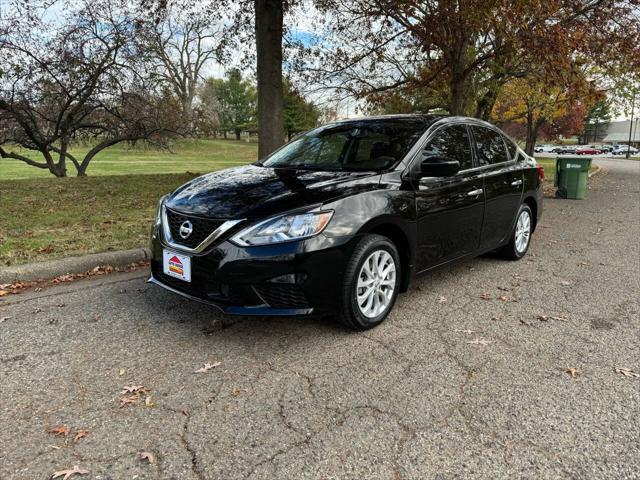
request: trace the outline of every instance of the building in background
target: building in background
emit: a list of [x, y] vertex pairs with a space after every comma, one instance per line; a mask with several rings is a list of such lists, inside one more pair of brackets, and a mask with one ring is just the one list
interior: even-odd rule
[[[627, 144], [629, 141], [630, 126], [631, 120], [626, 120], [624, 121], [613, 121], [609, 122], [605, 129], [603, 139], [602, 137], [602, 142], [615, 145], [620, 144]], [[631, 145], [636, 147], [640, 146], [640, 126], [639, 117], [633, 120], [631, 140]]]

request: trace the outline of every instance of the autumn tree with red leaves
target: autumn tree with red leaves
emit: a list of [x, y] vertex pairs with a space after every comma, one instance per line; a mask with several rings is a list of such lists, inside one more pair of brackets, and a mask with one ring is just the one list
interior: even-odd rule
[[503, 86], [512, 80], [535, 75], [559, 86], [589, 65], [607, 66], [624, 58], [631, 68], [637, 68], [638, 45], [640, 41], [640, 24], [637, 0], [532, 0], [524, 2], [500, 0], [331, 0], [323, 4], [325, 12], [329, 12], [325, 27], [330, 33], [331, 41], [320, 45], [314, 53], [318, 58], [307, 70], [307, 78], [315, 80], [325, 87], [364, 99], [375, 105], [384, 105], [390, 99], [410, 101], [417, 98], [416, 106], [423, 110], [440, 108], [454, 115], [471, 115], [488, 119]]

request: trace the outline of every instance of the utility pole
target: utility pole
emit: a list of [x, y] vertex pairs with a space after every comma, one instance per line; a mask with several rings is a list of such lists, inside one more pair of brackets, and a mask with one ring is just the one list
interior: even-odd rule
[[630, 159], [630, 151], [632, 138], [633, 128], [634, 115], [634, 111], [636, 96], [636, 92], [634, 91], [632, 102], [631, 116], [630, 123], [629, 133], [628, 146], [626, 155], [626, 159]]

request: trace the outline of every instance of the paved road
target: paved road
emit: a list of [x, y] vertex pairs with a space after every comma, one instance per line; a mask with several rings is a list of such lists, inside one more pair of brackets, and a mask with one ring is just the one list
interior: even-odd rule
[[[224, 321], [212, 310], [144, 284], [140, 274], [106, 277], [0, 301], [0, 326], [1, 479], [45, 479], [55, 471], [78, 465], [91, 471], [85, 478], [116, 479], [147, 478], [178, 479], [344, 479], [553, 478], [616, 479], [640, 477], [640, 380], [614, 372], [617, 367], [640, 371], [640, 249], [640, 163], [610, 160], [608, 174], [595, 177], [586, 201], [547, 200], [545, 216], [527, 260], [511, 264], [488, 256], [421, 278], [416, 289], [401, 297], [392, 318], [374, 331], [356, 335], [326, 321], [302, 319], [245, 319]], [[152, 389], [135, 402], [119, 408], [122, 387], [132, 385]], [[72, 428], [67, 440], [46, 430], [62, 425]], [[205, 363], [220, 361], [221, 365], [204, 373], [193, 373]], [[153, 465], [137, 457], [142, 450], [155, 454]], [[89, 430], [87, 437], [72, 441], [80, 428]]]

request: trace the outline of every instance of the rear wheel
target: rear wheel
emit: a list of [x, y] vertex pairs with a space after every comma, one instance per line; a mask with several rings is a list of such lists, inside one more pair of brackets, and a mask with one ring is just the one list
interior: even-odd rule
[[522, 204], [518, 212], [516, 223], [512, 234], [509, 243], [500, 249], [500, 253], [504, 258], [512, 260], [520, 260], [527, 252], [529, 247], [532, 230], [533, 222], [532, 212], [530, 208], [527, 204]]
[[348, 327], [359, 330], [364, 330], [377, 326], [387, 317], [394, 305], [398, 294], [400, 283], [400, 266], [399, 255], [395, 244], [385, 237], [378, 235], [366, 235], [357, 244], [348, 263], [345, 273], [339, 320]]

